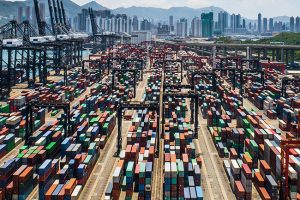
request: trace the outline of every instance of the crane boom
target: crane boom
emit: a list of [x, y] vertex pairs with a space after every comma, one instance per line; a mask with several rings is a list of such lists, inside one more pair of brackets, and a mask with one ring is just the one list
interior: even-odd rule
[[58, 11], [58, 15], [60, 24], [63, 24], [62, 14], [60, 5], [59, 0], [56, 0]]
[[51, 23], [52, 29], [53, 34], [56, 35], [55, 24], [53, 14], [53, 9], [51, 4], [51, 0], [48, 0], [48, 4], [50, 16]]
[[66, 26], [67, 26], [66, 14], [65, 11], [64, 6], [62, 0], [60, 1], [61, 5], [62, 13], [63, 17], [63, 21]]
[[43, 22], [42, 22], [39, 10], [38, 0], [34, 0], [34, 5], [36, 18], [37, 22], [39, 35], [45, 35], [45, 27]]
[[55, 20], [57, 25], [59, 22], [57, 12], [57, 8], [55, 4], [55, 0], [51, 1], [53, 2], [54, 12]]
[[93, 35], [94, 37], [97, 33], [97, 27], [94, 14], [92, 8], [90, 8], [88, 9], [90, 17], [91, 25]]

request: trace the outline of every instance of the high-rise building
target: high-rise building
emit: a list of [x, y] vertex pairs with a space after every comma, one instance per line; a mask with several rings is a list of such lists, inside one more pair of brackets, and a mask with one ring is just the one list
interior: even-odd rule
[[40, 17], [42, 21], [45, 21], [45, 3], [39, 3], [39, 5]]
[[98, 25], [100, 29], [101, 30], [105, 31], [105, 19], [101, 17], [99, 19], [99, 25]]
[[298, 15], [296, 18], [295, 30], [298, 34], [300, 31], [300, 19]]
[[225, 29], [225, 33], [228, 34], [237, 34], [235, 33], [241, 34], [245, 34], [247, 29], [246, 28], [246, 21], [241, 19], [241, 15], [239, 14], [235, 15], [237, 14], [232, 14], [230, 17], [230, 27]]
[[236, 26], [235, 24], [236, 28], [239, 28], [237, 29], [242, 28], [241, 26], [242, 20], [241, 19], [241, 15], [239, 14], [237, 15], [236, 16]]
[[195, 19], [194, 17], [191, 23], [191, 36], [194, 37], [201, 37], [202, 35], [201, 21], [199, 17], [195, 17]]
[[35, 27], [37, 27], [37, 23], [35, 11], [34, 7], [32, 7], [31, 10], [31, 17], [32, 15], [31, 24]]
[[291, 17], [290, 18], [290, 32], [295, 32], [295, 20], [293, 16]]
[[86, 21], [85, 26], [86, 24], [85, 31], [85, 32], [90, 33], [92, 33], [92, 30], [89, 16], [84, 20]]
[[120, 32], [124, 33], [125, 31], [126, 33], [127, 27], [127, 17], [124, 13], [124, 15], [121, 15], [121, 28]]
[[120, 17], [118, 15], [116, 18], [117, 24], [116, 28], [116, 32], [119, 33], [121, 32], [122, 25], [122, 21]]
[[263, 33], [266, 33], [268, 30], [268, 22], [267, 18], [263, 18]]
[[282, 21], [277, 22], [277, 20], [274, 24], [274, 31], [278, 32], [282, 32], [284, 29]]
[[252, 28], [252, 24], [253, 23], [249, 22], [248, 27], [249, 30], [252, 30], [253, 26]]
[[150, 31], [151, 29], [151, 22], [146, 19], [142, 20], [144, 21], [141, 21], [141, 31]]
[[261, 18], [262, 16], [260, 12], [258, 15], [258, 21], [257, 28], [258, 34], [261, 34], [262, 30], [262, 19]]
[[116, 30], [116, 18], [113, 16], [111, 19], [110, 23], [111, 23], [110, 27], [111, 27], [110, 31], [113, 32], [117, 31]]
[[25, 20], [30, 21], [31, 17], [29, 16], [31, 15], [30, 10], [31, 10], [30, 6], [26, 6], [25, 9]]
[[202, 30], [202, 37], [206, 37], [208, 38], [212, 37], [213, 33], [213, 12], [209, 12], [211, 13], [203, 13], [201, 14]]
[[78, 26], [78, 16], [75, 16], [73, 19], [73, 26], [72, 27], [77, 31], [79, 29]]
[[218, 13], [218, 27], [217, 25], [218, 29], [222, 32], [220, 33], [224, 33], [226, 28], [228, 28], [228, 13], [226, 12], [222, 12]]
[[132, 32], [132, 21], [131, 17], [128, 17], [127, 27], [127, 31], [125, 31], [129, 34], [133, 33]]
[[232, 32], [235, 32], [236, 26], [236, 19], [235, 14], [232, 14], [230, 17], [230, 27], [232, 30]]
[[18, 13], [17, 22], [20, 23], [23, 21], [23, 7], [18, 7]]
[[133, 31], [138, 31], [139, 29], [139, 22], [137, 16], [134, 16], [132, 22]]
[[[78, 13], [77, 20], [78, 25], [77, 23], [78, 30], [76, 31], [87, 31], [87, 28], [91, 29], [91, 22], [90, 20], [86, 20], [89, 16], [89, 14], [88, 9], [82, 9], [81, 13]], [[96, 20], [95, 20], [97, 25], [100, 27], [100, 19], [103, 18], [109, 18], [109, 19], [113, 17], [115, 15], [111, 14], [111, 11], [109, 10], [95, 10], [94, 13]], [[89, 26], [87, 26], [87, 23], [89, 23]], [[105, 23], [106, 25], [106, 22]]]
[[176, 35], [180, 37], [187, 37], [188, 33], [187, 23], [187, 19], [183, 18], [182, 18], [178, 21], [177, 22], [176, 31]]
[[269, 21], [269, 32], [273, 32], [274, 30], [274, 22], [273, 18], [270, 18]]
[[174, 32], [174, 28], [175, 30], [174, 25], [174, 20], [173, 16], [169, 16], [169, 27], [171, 32]]
[[161, 25], [161, 23], [159, 23], [158, 26], [157, 31], [157, 35], [169, 35], [170, 34], [170, 30], [169, 25], [163, 24], [165, 25]]
[[246, 21], [247, 20], [243, 19], [243, 23], [242, 28], [244, 28], [245, 30], [246, 26]]
[[79, 22], [78, 20], [79, 24], [79, 31], [86, 31], [86, 23], [89, 22], [85, 19], [89, 16], [88, 10], [86, 9], [82, 9], [82, 12], [78, 14]]

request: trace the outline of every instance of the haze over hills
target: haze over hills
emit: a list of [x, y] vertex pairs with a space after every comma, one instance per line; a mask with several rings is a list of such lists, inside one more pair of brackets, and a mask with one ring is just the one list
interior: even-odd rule
[[[164, 9], [152, 7], [140, 7], [132, 6], [127, 8], [121, 7], [116, 9], [112, 9], [113, 13], [123, 14], [127, 14], [129, 16], [133, 16], [135, 15], [141, 18], [153, 19], [155, 21], [168, 21], [169, 16], [172, 15], [174, 16], [174, 21], [182, 17], [184, 17], [190, 20], [195, 17], [200, 17], [201, 13], [208, 12], [214, 12], [214, 20], [217, 20], [218, 14], [219, 12], [224, 11], [222, 8], [213, 6], [201, 8], [179, 7], [173, 7], [168, 9]], [[76, 16], [82, 10], [80, 9], [91, 7], [95, 10], [101, 10], [108, 9], [95, 1], [90, 2], [81, 6], [70, 0], [63, 0], [67, 16], [72, 18]], [[28, 5], [33, 6], [33, 0], [17, 1], [13, 2], [0, 0], [0, 15], [8, 18], [11, 14], [16, 16], [18, 11], [18, 7], [21, 6]], [[286, 16], [277, 16], [279, 17], [274, 17], [274, 21], [281, 21], [288, 22], [290, 17]], [[45, 3], [46, 7], [46, 16], [49, 16], [48, 4], [48, 0], [40, 0], [39, 2]], [[257, 19], [246, 19], [247, 22], [253, 22]]]
[[18, 7], [23, 6], [26, 4], [24, 1], [17, 1], [13, 2], [7, 1], [0, 1], [0, 15], [5, 17], [9, 17], [11, 15], [16, 15], [18, 11]]
[[163, 9], [151, 7], [138, 7], [132, 6], [134, 7], [123, 8], [125, 7], [118, 8], [112, 11], [115, 13], [123, 13], [129, 15], [136, 15], [143, 18], [148, 18], [153, 19], [156, 21], [164, 20], [168, 20], [168, 19], [170, 15], [174, 16], [174, 19], [178, 19], [184, 17], [188, 19], [192, 19], [196, 16], [200, 16], [202, 14], [200, 13], [209, 12], [214, 12], [214, 18], [217, 19], [217, 14], [222, 11], [225, 11], [221, 8], [217, 7], [210, 6], [212, 7], [199, 8], [195, 9], [187, 7], [173, 7], [169, 9]]
[[289, 22], [290, 21], [290, 17], [288, 16], [278, 16], [273, 18], [275, 22], [276, 21], [280, 21]]
[[105, 10], [109, 9], [105, 7], [95, 1], [91, 1], [91, 2], [85, 4], [80, 7], [82, 8], [86, 8], [87, 10], [90, 6], [93, 10]]

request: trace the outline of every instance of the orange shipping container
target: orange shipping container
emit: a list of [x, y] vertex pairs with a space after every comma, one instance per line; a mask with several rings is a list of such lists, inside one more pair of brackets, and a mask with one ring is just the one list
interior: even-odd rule
[[30, 177], [31, 175], [32, 177], [33, 171], [33, 167], [29, 166], [31, 167], [27, 167], [21, 174], [19, 178], [20, 182], [24, 182], [28, 180]]
[[54, 183], [49, 189], [46, 193], [45, 196], [45, 200], [51, 200], [52, 193], [53, 193], [56, 188], [58, 184], [56, 184]]
[[271, 200], [271, 198], [267, 191], [265, 187], [259, 187], [258, 190], [258, 192], [260, 196], [262, 199], [263, 200]]

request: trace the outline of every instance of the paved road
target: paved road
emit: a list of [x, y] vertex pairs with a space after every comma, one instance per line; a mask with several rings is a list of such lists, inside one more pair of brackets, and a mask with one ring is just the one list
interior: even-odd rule
[[[101, 155], [96, 164], [79, 198], [92, 199], [90, 200], [97, 199], [104, 199], [104, 193], [107, 186], [109, 182], [112, 178], [113, 172], [117, 165], [118, 158], [114, 157], [113, 156], [116, 150], [117, 136], [117, 125], [113, 131], [103, 150], [100, 153]], [[147, 76], [145, 73], [144, 76], [143, 81], [139, 83], [139, 85], [137, 88], [137, 97], [133, 100], [141, 100], [143, 94], [147, 83]], [[127, 121], [122, 123], [122, 146], [124, 147], [126, 143], [126, 139], [127, 133], [130, 127], [131, 122]]]

